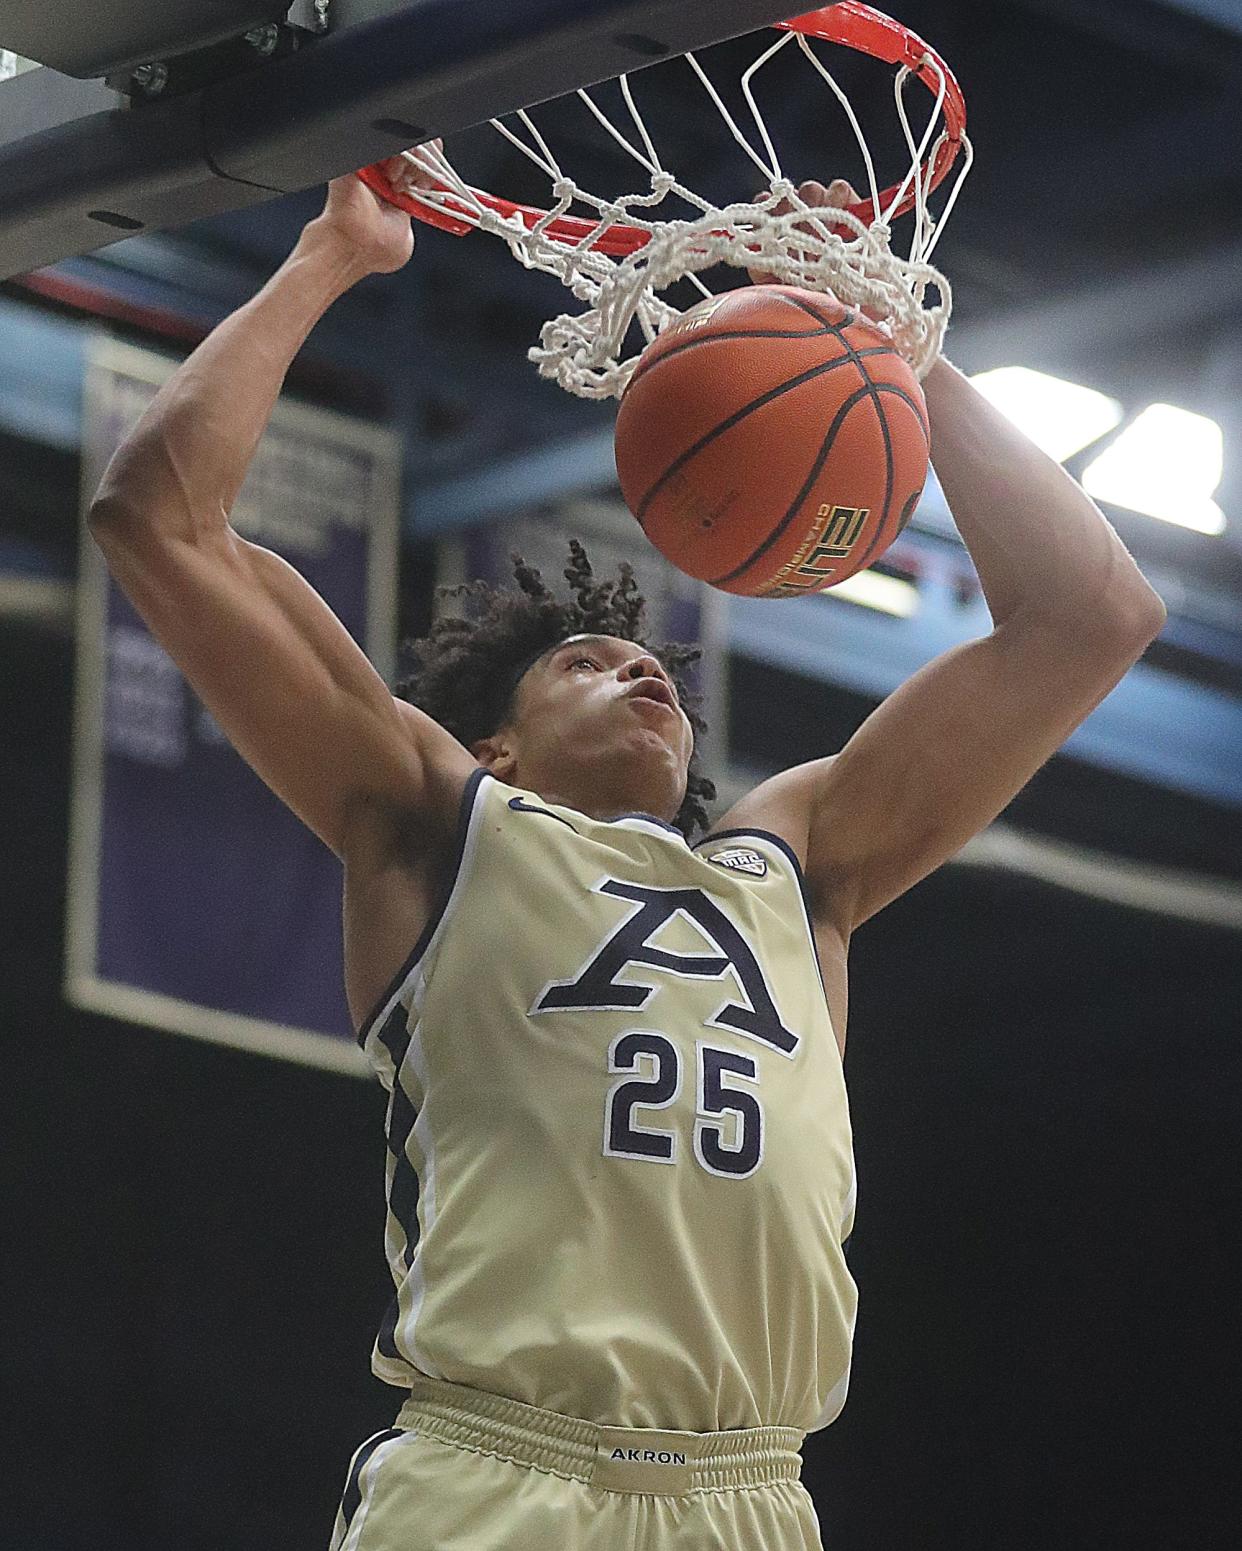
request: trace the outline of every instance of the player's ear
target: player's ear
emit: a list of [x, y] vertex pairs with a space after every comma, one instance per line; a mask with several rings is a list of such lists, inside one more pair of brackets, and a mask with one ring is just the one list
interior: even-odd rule
[[470, 751], [481, 765], [502, 781], [509, 781], [517, 769], [517, 754], [515, 741], [509, 729], [502, 729], [493, 735], [476, 741], [471, 747]]

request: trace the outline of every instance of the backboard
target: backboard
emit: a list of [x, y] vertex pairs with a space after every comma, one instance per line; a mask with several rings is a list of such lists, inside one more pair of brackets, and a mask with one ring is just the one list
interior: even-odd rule
[[[287, 10], [288, 19], [100, 78], [84, 79], [45, 66], [0, 79], [0, 278], [18, 274], [136, 233], [164, 229], [315, 185], [420, 142], [772, 23], [799, 9], [795, 0], [475, 0], [303, 0]], [[125, 40], [96, 39], [95, 58], [112, 60], [127, 56]], [[73, 66], [90, 68], [84, 55]]]

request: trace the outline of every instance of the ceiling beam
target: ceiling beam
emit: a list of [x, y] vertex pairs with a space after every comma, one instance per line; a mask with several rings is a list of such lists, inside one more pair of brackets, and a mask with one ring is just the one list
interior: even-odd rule
[[966, 371], [1017, 363], [1035, 365], [1060, 359], [1078, 359], [1100, 345], [1113, 345], [1151, 335], [1153, 318], [1158, 318], [1162, 329], [1217, 317], [1242, 307], [1242, 240], [1236, 240], [1185, 259], [1119, 275], [1107, 275], [1080, 289], [1036, 305], [1007, 312], [1002, 316], [950, 329], [946, 351]]
[[785, 16], [783, 0], [526, 0], [520, 7], [487, 0], [374, 0], [354, 25], [339, 25], [303, 47], [181, 95], [125, 98], [94, 82], [79, 82], [42, 68], [6, 81], [0, 96], [0, 274], [7, 277], [104, 246], [124, 232], [164, 229], [317, 184], [410, 145], [650, 64], [655, 60], [756, 30]]

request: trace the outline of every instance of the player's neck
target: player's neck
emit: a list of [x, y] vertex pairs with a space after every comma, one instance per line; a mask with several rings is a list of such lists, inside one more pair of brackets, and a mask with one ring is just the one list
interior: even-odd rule
[[626, 772], [615, 769], [579, 769], [563, 767], [540, 778], [541, 772], [532, 772], [532, 779], [525, 779], [520, 771], [514, 782], [537, 792], [547, 802], [573, 809], [595, 819], [606, 822], [629, 814], [647, 814], [671, 824], [679, 809], [683, 797], [671, 789], [669, 779], [661, 772]]

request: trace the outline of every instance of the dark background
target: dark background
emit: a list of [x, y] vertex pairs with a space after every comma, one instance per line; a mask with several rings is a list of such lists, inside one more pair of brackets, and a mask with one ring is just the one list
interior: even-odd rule
[[[807, 1476], [832, 1551], [1188, 1551], [1240, 1545], [1237, 1310], [1242, 1118], [1242, 934], [1060, 890], [1002, 870], [949, 865], [863, 929], [854, 943], [848, 1058], [860, 1195], [851, 1262], [862, 1296], [851, 1395], [840, 1421], [807, 1443]], [[87, 1015], [65, 1006], [62, 982], [72, 649], [63, 621], [0, 608], [0, 1191], [0, 1551], [298, 1551], [325, 1546], [350, 1452], [393, 1417], [399, 1396], [369, 1377], [369, 1349], [390, 1285], [382, 1254], [383, 1098], [378, 1086]], [[1111, 512], [1144, 567], [1177, 604], [1150, 660], [1194, 683], [1242, 695], [1242, 173], [1242, 0], [892, 0], [893, 8], [940, 46], [963, 79], [981, 159], [938, 255], [956, 284], [952, 354], [970, 368], [1021, 360], [1141, 403], [1164, 397], [1225, 424], [1227, 533], [1218, 540]], [[548, 310], [548, 291], [489, 248], [424, 234], [418, 262], [396, 280], [363, 285], [317, 333], [293, 378], [303, 394], [402, 426], [410, 490], [608, 421], [533, 378], [521, 356]], [[3, 289], [6, 298], [110, 317], [133, 336], [184, 345], [261, 283], [317, 202], [300, 195], [167, 237], [125, 244]], [[1004, 816], [1018, 830], [1240, 885], [1242, 824], [1233, 808], [1057, 757]], [[738, 651], [731, 663], [734, 760], [756, 772], [839, 747], [868, 705], [827, 682], [795, 679]], [[5, 570], [72, 585], [77, 541], [77, 456], [9, 429], [0, 433], [0, 532]], [[405, 627], [425, 623], [436, 558], [413, 509], [403, 565]], [[800, 176], [822, 170], [821, 120], [791, 95], [781, 129], [804, 138]], [[710, 185], [719, 140], [683, 148]], [[516, 175], [515, 159], [491, 147], [493, 176]]]
[[[861, 1192], [851, 1263], [862, 1297], [851, 1395], [841, 1419], [806, 1445], [807, 1475], [831, 1551], [1040, 1548], [1177, 1551], [1237, 1544], [1237, 1275], [1242, 966], [1238, 935], [1108, 905], [994, 870], [943, 868], [857, 935], [847, 1064]], [[8, 629], [3, 639], [4, 977], [6, 1222], [0, 1318], [7, 1440], [0, 1545], [18, 1551], [302, 1548], [325, 1545], [348, 1457], [362, 1438], [391, 1422], [398, 1396], [368, 1376], [369, 1346], [388, 1291], [382, 1255], [382, 1091], [372, 1085], [72, 1011], [60, 998], [71, 667], [68, 642], [43, 631]], [[1125, 788], [1059, 759], [1023, 794], [1017, 817], [1125, 802]], [[1233, 816], [1165, 794], [1159, 807], [1179, 833], [1176, 849], [1242, 872]], [[821, 705], [823, 726], [844, 725], [860, 708], [836, 699]], [[1131, 792], [1140, 817], [1151, 795]]]

